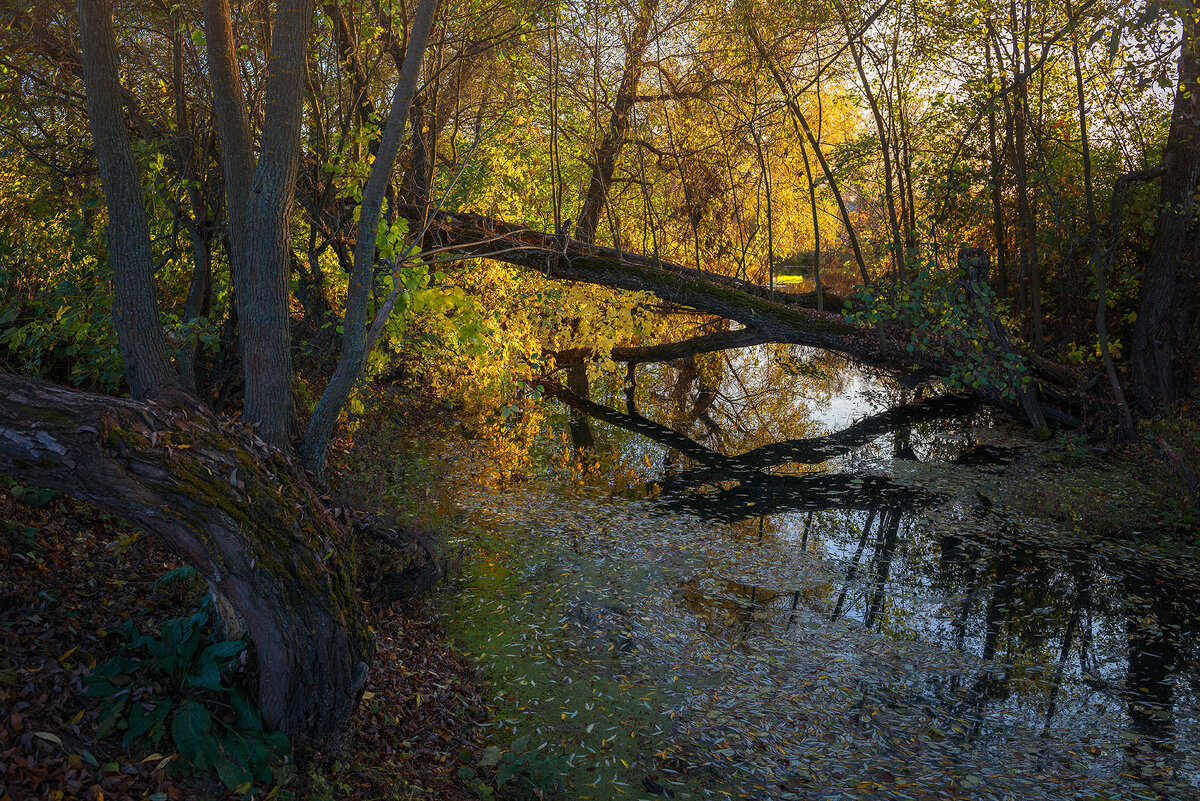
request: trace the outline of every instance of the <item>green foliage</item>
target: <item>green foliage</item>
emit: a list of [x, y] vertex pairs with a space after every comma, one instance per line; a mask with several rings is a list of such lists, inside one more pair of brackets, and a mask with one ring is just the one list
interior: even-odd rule
[[496, 746], [489, 746], [478, 763], [479, 770], [463, 765], [458, 770], [458, 777], [481, 799], [492, 798], [496, 793], [492, 786], [485, 783], [482, 777], [494, 770], [493, 783], [502, 797], [516, 799], [546, 798], [565, 792], [563, 778], [567, 769], [566, 759], [560, 756], [547, 755], [539, 747], [531, 747], [527, 736], [514, 741], [508, 750], [502, 750]]
[[22, 504], [31, 508], [38, 508], [46, 506], [63, 497], [62, 493], [55, 490], [34, 487], [25, 485], [8, 476], [0, 476], [0, 486]]
[[380, 260], [391, 261], [401, 257], [405, 249], [405, 240], [408, 234], [408, 225], [407, 220], [400, 218], [390, 223], [383, 219], [379, 223], [377, 234], [377, 245]]
[[0, 369], [40, 377], [52, 377], [72, 383], [113, 392], [123, 381], [123, 365], [118, 351], [111, 316], [111, 299], [106, 281], [98, 275], [99, 269], [93, 266], [75, 275], [69, 275], [51, 284], [24, 302], [9, 297], [10, 304], [0, 315]]
[[[246, 691], [235, 681], [228, 681], [236, 661], [248, 645], [244, 640], [215, 642], [208, 625], [208, 602], [191, 616], [166, 620], [157, 636], [140, 634], [131, 622], [121, 632], [127, 640], [120, 654], [98, 665], [88, 677], [87, 696], [101, 699], [102, 714], [98, 728], [99, 736], [113, 730], [123, 731], [123, 746], [157, 747], [167, 736], [179, 756], [171, 765], [183, 773], [214, 771], [226, 787], [242, 794], [251, 794], [256, 784], [276, 782], [281, 778], [290, 743], [282, 733], [266, 731], [259, 713]], [[172, 580], [184, 577], [183, 572], [172, 576]]]
[[991, 387], [1007, 398], [1016, 398], [1016, 389], [1007, 376], [1018, 375], [1024, 383], [1030, 381], [1025, 364], [1016, 354], [1003, 351], [987, 332], [983, 322], [983, 314], [994, 313], [995, 297], [989, 285], [980, 286], [972, 303], [960, 282], [939, 273], [929, 264], [915, 264], [914, 277], [909, 283], [889, 288], [861, 286], [849, 301], [846, 316], [851, 321], [866, 326], [882, 322], [898, 323], [909, 331], [908, 352], [915, 355], [940, 350], [951, 361], [952, 370], [942, 381], [952, 389]]

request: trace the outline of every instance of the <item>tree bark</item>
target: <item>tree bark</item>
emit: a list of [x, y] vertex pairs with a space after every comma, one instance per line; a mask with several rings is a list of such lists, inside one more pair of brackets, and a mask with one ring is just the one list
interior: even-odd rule
[[1190, 300], [1190, 294], [1177, 291], [1180, 281], [1195, 270], [1194, 256], [1186, 246], [1196, 227], [1195, 195], [1200, 174], [1200, 20], [1196, 19], [1200, 11], [1195, 0], [1188, 0], [1181, 16], [1183, 29], [1178, 83], [1174, 101], [1174, 110], [1162, 159], [1164, 170], [1160, 191], [1160, 204], [1151, 251], [1140, 289], [1137, 316], [1130, 353], [1134, 395], [1139, 405], [1147, 411], [1163, 408], [1186, 392], [1193, 379], [1181, 365], [1190, 355], [1178, 349], [1187, 336], [1180, 336], [1176, 322], [1187, 313], [1179, 307]]
[[113, 273], [114, 300], [113, 319], [131, 396], [141, 399], [158, 386], [179, 386], [179, 378], [169, 361], [159, 316], [148, 225], [140, 179], [132, 152], [123, 104], [110, 0], [79, 0], [82, 70], [85, 84], [88, 117], [109, 216], [107, 236], [108, 261]]
[[209, 81], [213, 97], [213, 116], [221, 146], [221, 160], [226, 189], [226, 201], [229, 242], [229, 255], [239, 319], [244, 319], [247, 312], [247, 300], [250, 296], [245, 233], [245, 217], [254, 168], [253, 146], [247, 105], [240, 77], [228, 0], [202, 0]]
[[392, 98], [389, 114], [363, 194], [343, 328], [343, 350], [336, 369], [312, 414], [301, 448], [302, 457], [307, 467], [318, 474], [323, 471], [326, 451], [340, 412], [362, 372], [368, 352], [367, 303], [374, 280], [377, 232], [385, 193], [391, 180], [394, 165], [419, 76], [420, 65], [437, 7], [437, 0], [420, 0], [414, 18], [401, 73]]
[[220, 421], [184, 391], [168, 389], [153, 393], [145, 403], [74, 391], [46, 382], [0, 375], [0, 472], [89, 501], [152, 532], [223, 594], [245, 622], [255, 649], [259, 675], [259, 702], [265, 723], [290, 735], [301, 756], [331, 744], [356, 704], [373, 648], [356, 594], [354, 565], [347, 531], [332, 520], [302, 472], [278, 451], [257, 446], [238, 424]]
[[637, 90], [643, 67], [643, 56], [648, 40], [649, 29], [660, 0], [642, 0], [634, 30], [627, 47], [622, 77], [607, 128], [593, 153], [592, 171], [576, 225], [575, 238], [588, 243], [593, 242], [614, 174], [616, 159], [619, 154], [629, 126], [629, 114], [637, 98]]
[[270, 123], [264, 126], [260, 153], [246, 206], [245, 239], [249, 297], [239, 316], [246, 383], [243, 416], [267, 443], [289, 449], [293, 419], [292, 386], [293, 381], [289, 304], [289, 277], [291, 265], [290, 216], [299, 164], [308, 37], [314, 14], [314, 0], [281, 0], [276, 7], [271, 32], [271, 51], [268, 63], [263, 116]]

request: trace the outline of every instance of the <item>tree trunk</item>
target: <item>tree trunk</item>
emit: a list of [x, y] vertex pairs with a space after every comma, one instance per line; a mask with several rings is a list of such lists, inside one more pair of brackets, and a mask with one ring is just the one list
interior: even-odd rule
[[1180, 369], [1190, 356], [1179, 348], [1186, 340], [1177, 329], [1176, 321], [1188, 314], [1180, 307], [1190, 300], [1190, 293], [1179, 293], [1178, 284], [1194, 270], [1193, 255], [1186, 246], [1195, 227], [1195, 195], [1200, 174], [1200, 25], [1196, 0], [1189, 0], [1182, 16], [1183, 30], [1178, 82], [1172, 119], [1162, 160], [1164, 170], [1160, 191], [1160, 204], [1151, 251], [1140, 289], [1138, 311], [1130, 354], [1134, 395], [1140, 406], [1149, 411], [1161, 408], [1185, 394], [1195, 376], [1188, 376], [1186, 367]]
[[258, 448], [238, 424], [219, 420], [188, 394], [170, 388], [152, 394], [144, 403], [74, 391], [46, 382], [0, 375], [0, 471], [35, 485], [57, 489], [120, 516], [153, 533], [224, 595], [245, 622], [255, 649], [259, 674], [259, 702], [265, 723], [290, 735], [301, 756], [331, 744], [356, 704], [373, 647], [356, 595], [354, 563], [346, 530], [333, 521], [301, 471], [276, 450]]
[[[221, 146], [221, 160], [226, 189], [229, 244], [228, 250], [239, 319], [243, 319], [247, 312], [246, 303], [250, 296], [248, 267], [246, 262], [245, 217], [254, 167], [251, 132], [247, 106], [240, 77], [228, 0], [202, 0], [209, 81], [213, 96], [213, 115]], [[239, 340], [239, 351], [242, 347], [242, 336]]]
[[352, 271], [343, 328], [343, 350], [336, 369], [312, 414], [301, 449], [306, 466], [318, 474], [323, 471], [326, 450], [340, 412], [362, 372], [369, 349], [367, 325], [367, 303], [374, 280], [377, 232], [385, 193], [390, 183], [394, 165], [418, 78], [421, 61], [439, 0], [419, 0], [400, 76], [392, 98], [388, 117], [368, 180], [363, 190]]
[[[991, 193], [993, 234], [996, 252], [997, 264], [996, 276], [992, 285], [1000, 299], [1006, 299], [1009, 294], [1008, 268], [1009, 264], [1002, 195], [1003, 166], [997, 144], [997, 124], [994, 110], [989, 110], [988, 117], [990, 167], [990, 189]], [[991, 54], [990, 45], [985, 41], [984, 53], [989, 81], [992, 77]]]
[[131, 396], [141, 399], [158, 386], [179, 386], [179, 378], [169, 361], [158, 310], [148, 226], [141, 183], [132, 153], [124, 111], [110, 0], [79, 0], [78, 11], [80, 24], [83, 73], [89, 122], [109, 216], [107, 236], [108, 258], [114, 285], [113, 319]]
[[[192, 241], [193, 269], [184, 309], [183, 320], [194, 325], [211, 312], [212, 278], [211, 237], [195, 219], [189, 225], [189, 233]], [[178, 372], [183, 386], [192, 393], [199, 395], [202, 384], [199, 354], [199, 339], [196, 332], [192, 330], [182, 344], [178, 359]]]
[[[548, 278], [577, 281], [654, 294], [670, 303], [737, 321], [755, 328], [772, 341], [806, 345], [844, 354], [864, 363], [891, 369], [909, 370], [915, 363], [936, 375], [949, 375], [958, 358], [944, 341], [932, 340], [930, 346], [912, 354], [906, 348], [911, 332], [896, 324], [881, 324], [868, 330], [837, 314], [804, 308], [816, 299], [771, 291], [748, 282], [628, 252], [584, 243], [474, 214], [440, 212], [432, 216], [427, 242], [436, 243], [434, 253], [460, 253], [467, 256], [493, 258], [539, 271]], [[1082, 387], [1083, 381], [1068, 370], [1024, 352], [1016, 352], [1034, 376], [1062, 393], [1065, 406], [1090, 404], [1093, 399]], [[1013, 410], [1000, 388], [985, 384], [970, 390], [985, 401]], [[1082, 424], [1073, 414], [1054, 407], [1044, 407], [1045, 414], [1070, 427]], [[424, 210], [407, 204], [398, 209], [411, 222], [422, 219]]]
[[1097, 241], [1093, 258], [1097, 290], [1097, 304], [1095, 323], [1102, 363], [1121, 417], [1123, 430], [1129, 436], [1135, 432], [1132, 415], [1117, 373], [1110, 349], [1107, 324], [1107, 275], [1114, 261], [1119, 243], [1122, 208], [1125, 194], [1131, 184], [1135, 182], [1152, 180], [1163, 173], [1162, 165], [1152, 169], [1123, 175], [1115, 182], [1111, 198], [1109, 220], [1109, 234], [1107, 244]]
[[592, 172], [576, 225], [575, 238], [588, 243], [593, 241], [612, 181], [616, 162], [629, 127], [629, 114], [636, 100], [637, 90], [643, 67], [643, 56], [648, 40], [649, 28], [660, 0], [642, 0], [634, 31], [627, 46], [623, 73], [608, 126], [593, 154]]
[[429, 140], [432, 133], [435, 113], [426, 113], [424, 91], [414, 97], [409, 115], [411, 135], [411, 160], [409, 168], [401, 182], [402, 188], [402, 196], [410, 203], [420, 206], [427, 206], [430, 202], [433, 165], [430, 156]]
[[[1036, 254], [1036, 232], [1034, 218], [1030, 202], [1027, 172], [1026, 134], [1027, 128], [1027, 86], [1025, 77], [1018, 75], [1014, 100], [1014, 129], [1013, 152], [1015, 186], [1018, 205], [1018, 252], [1021, 274], [1019, 279], [1027, 290], [1030, 306], [1033, 348], [1037, 351], [1042, 350], [1044, 344], [1041, 299], [1040, 270]], [[1019, 70], [1019, 66], [1014, 65], [1014, 70]]]
[[292, 363], [289, 304], [289, 279], [291, 263], [290, 216], [299, 164], [308, 35], [314, 15], [314, 0], [280, 0], [274, 13], [263, 116], [270, 123], [263, 128], [261, 148], [246, 208], [245, 241], [250, 293], [240, 317], [246, 387], [243, 414], [264, 441], [284, 449], [289, 448], [293, 418], [292, 397]]
[[821, 278], [821, 250], [820, 227], [816, 194], [815, 178], [805, 146], [801, 142], [800, 151], [804, 162], [806, 182], [807, 182], [813, 230], [813, 270], [816, 298], [816, 308], [819, 312], [824, 310], [824, 295]]

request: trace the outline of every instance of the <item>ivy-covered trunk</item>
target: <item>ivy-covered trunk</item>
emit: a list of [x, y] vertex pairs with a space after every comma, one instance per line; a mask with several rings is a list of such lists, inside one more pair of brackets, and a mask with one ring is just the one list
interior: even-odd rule
[[222, 593], [243, 619], [254, 646], [259, 672], [259, 703], [265, 723], [290, 735], [301, 757], [332, 743], [356, 704], [372, 652], [372, 643], [355, 590], [355, 567], [346, 530], [331, 518], [303, 472], [281, 453], [262, 444], [237, 423], [217, 418], [180, 390], [163, 390], [142, 403], [74, 391], [46, 382], [0, 375], [0, 471], [32, 484], [60, 490], [127, 519], [155, 534]]

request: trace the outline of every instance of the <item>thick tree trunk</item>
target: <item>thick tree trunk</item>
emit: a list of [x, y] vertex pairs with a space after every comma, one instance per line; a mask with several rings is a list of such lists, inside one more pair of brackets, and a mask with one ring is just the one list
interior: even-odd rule
[[229, 243], [228, 248], [239, 318], [243, 318], [247, 312], [246, 301], [250, 296], [245, 237], [245, 217], [254, 167], [253, 145], [247, 106], [241, 82], [228, 0], [202, 0], [209, 80], [213, 96], [213, 115], [221, 146], [221, 160], [226, 188]]
[[264, 127], [260, 153], [246, 206], [245, 242], [249, 284], [247, 302], [239, 312], [246, 384], [243, 414], [265, 441], [281, 448], [289, 448], [293, 418], [292, 397], [293, 372], [290, 335], [289, 280], [292, 254], [289, 239], [291, 210], [299, 164], [307, 42], [314, 14], [314, 0], [280, 0], [274, 13], [263, 113], [269, 124]]
[[1187, 375], [1186, 361], [1192, 355], [1180, 350], [1188, 335], [1180, 331], [1179, 320], [1188, 318], [1188, 312], [1180, 306], [1190, 302], [1190, 292], [1179, 292], [1180, 281], [1189, 277], [1194, 281], [1193, 253], [1186, 247], [1196, 228], [1195, 196], [1200, 175], [1200, 20], [1196, 0], [1188, 0], [1182, 19], [1183, 33], [1174, 111], [1162, 160], [1164, 171], [1160, 192], [1160, 206], [1150, 255], [1140, 290], [1137, 316], [1130, 354], [1134, 396], [1147, 412], [1163, 407], [1184, 394], [1195, 377]]
[[141, 398], [154, 388], [165, 385], [179, 386], [179, 378], [169, 361], [158, 310], [148, 226], [140, 179], [132, 154], [124, 112], [110, 0], [79, 0], [78, 11], [80, 24], [83, 73], [89, 122], [109, 216], [107, 236], [108, 260], [113, 273], [114, 298], [113, 309], [114, 324], [132, 397]]
[[649, 29], [658, 5], [658, 0], [642, 0], [633, 33], [628, 43], [622, 76], [607, 129], [594, 151], [591, 175], [576, 227], [575, 238], [585, 242], [593, 242], [614, 174], [616, 159], [619, 154], [629, 126], [629, 115], [637, 97], [637, 90], [643, 67], [643, 56], [648, 40]]
[[131, 521], [160, 537], [179, 557], [197, 569], [232, 604], [248, 628], [258, 662], [260, 707], [266, 723], [291, 735], [299, 754], [331, 744], [356, 704], [373, 646], [355, 592], [355, 568], [346, 531], [331, 519], [302, 472], [279, 452], [257, 446], [239, 425], [218, 420], [188, 394], [170, 389], [152, 394], [148, 402], [135, 402], [69, 390], [46, 382], [0, 375], [0, 472], [33, 484], [60, 490]]

